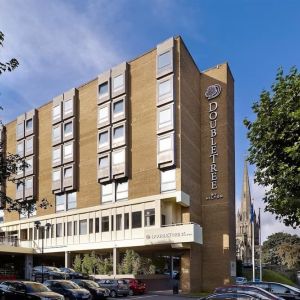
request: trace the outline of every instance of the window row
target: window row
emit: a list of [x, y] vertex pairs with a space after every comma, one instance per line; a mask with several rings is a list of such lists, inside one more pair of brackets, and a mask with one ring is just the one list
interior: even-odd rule
[[122, 178], [127, 176], [127, 149], [126, 147], [124, 148], [120, 148], [116, 149], [111, 152], [109, 152], [103, 153], [98, 155], [97, 173], [98, 181], [101, 182], [106, 182], [111, 180], [112, 179]]
[[112, 123], [118, 122], [126, 119], [126, 96], [124, 95], [123, 97], [115, 99], [111, 102], [108, 102], [102, 105], [98, 106], [98, 128], [101, 128], [109, 125]]
[[53, 167], [60, 166], [60, 165], [72, 162], [75, 160], [75, 141], [72, 141], [56, 146], [52, 148], [52, 165]]
[[52, 168], [52, 191], [56, 194], [60, 193], [63, 191], [70, 190], [70, 191], [75, 189], [76, 187], [76, 171], [75, 166], [74, 164], [70, 164], [63, 167]]
[[113, 202], [123, 200], [128, 200], [128, 181], [125, 181], [121, 182], [113, 182], [106, 184], [102, 184], [101, 187], [101, 203]]
[[17, 140], [17, 145], [16, 154], [17, 154], [21, 157], [33, 155], [34, 153], [35, 139], [35, 135], [28, 137], [25, 139], [18, 141]]
[[58, 194], [55, 196], [56, 206], [56, 212], [63, 211], [69, 211], [67, 210], [75, 209], [77, 206], [77, 193], [75, 192], [70, 192], [68, 193]]
[[68, 141], [75, 138], [75, 122], [74, 118], [73, 118], [61, 123], [52, 126], [52, 144], [54, 145], [59, 144], [63, 142]]

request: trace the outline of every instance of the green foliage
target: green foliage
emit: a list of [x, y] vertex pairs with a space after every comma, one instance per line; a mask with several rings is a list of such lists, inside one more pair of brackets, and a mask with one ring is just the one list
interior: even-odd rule
[[293, 235], [285, 233], [280, 232], [270, 235], [267, 239], [263, 244], [262, 249], [262, 257], [263, 263], [268, 264], [284, 267], [288, 269], [292, 269], [300, 267], [300, 237], [296, 235]]
[[97, 274], [104, 274], [109, 275], [113, 273], [113, 261], [111, 257], [107, 257], [103, 259], [98, 258], [97, 267]]
[[276, 215], [276, 218], [282, 219], [286, 226], [300, 227], [300, 75], [296, 68], [292, 68], [289, 74], [284, 77], [282, 68], [278, 71], [275, 82], [272, 86], [272, 91], [262, 91], [259, 101], [253, 104], [252, 109], [256, 116], [256, 120], [252, 122], [245, 118], [244, 123], [248, 130], [247, 136], [250, 142], [249, 155], [249, 162], [256, 165], [255, 182], [267, 188], [267, 191], [263, 201], [266, 203], [266, 210]]
[[80, 255], [78, 255], [80, 254], [76, 255], [73, 263], [73, 267], [76, 272], [82, 272], [82, 268], [81, 267], [82, 261]]

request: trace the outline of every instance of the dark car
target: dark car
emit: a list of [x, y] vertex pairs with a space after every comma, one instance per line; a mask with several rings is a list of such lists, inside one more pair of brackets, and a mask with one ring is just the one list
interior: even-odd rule
[[203, 300], [217, 299], [220, 300], [234, 299], [243, 300], [255, 300], [260, 299], [254, 296], [255, 295], [251, 295], [244, 293], [214, 293], [216, 294], [212, 294], [204, 298], [200, 298]]
[[50, 266], [37, 266], [33, 268], [33, 274], [32, 274], [34, 282], [35, 281], [42, 282], [42, 278], [43, 276], [44, 280], [59, 279], [69, 279], [69, 275], [67, 273], [63, 272], [58, 268]]
[[257, 286], [261, 288], [287, 300], [300, 300], [300, 290], [297, 288], [293, 287], [289, 285], [273, 282], [248, 282], [247, 285]]
[[43, 300], [47, 299], [52, 300], [63, 300], [64, 298], [63, 296], [57, 293], [53, 292], [43, 284], [35, 282], [23, 281], [5, 281], [0, 284], [0, 291], [1, 299], [10, 300], [21, 300], [25, 299], [38, 300]]
[[131, 295], [144, 294], [146, 289], [146, 284], [142, 282], [139, 280], [131, 278], [132, 279], [124, 279], [127, 283], [129, 287], [129, 295]]
[[216, 288], [214, 292], [216, 293], [231, 292], [247, 292], [251, 291], [264, 296], [271, 300], [282, 300], [284, 299], [271, 293], [261, 288], [256, 286], [240, 285], [227, 285], [229, 286], [225, 286]]
[[91, 280], [81, 279], [73, 279], [72, 281], [79, 285], [81, 287], [87, 290], [91, 293], [92, 297], [93, 300], [104, 299], [105, 299], [109, 296], [110, 292], [109, 289], [100, 287], [97, 283]]
[[76, 272], [75, 270], [71, 268], [67, 268], [63, 267], [64, 268], [59, 268], [60, 271], [68, 274], [70, 279], [89, 279], [89, 275], [85, 273], [80, 272]]
[[101, 280], [96, 280], [100, 287], [106, 288], [110, 290], [110, 296], [114, 298], [118, 296], [123, 296], [125, 297], [129, 295], [129, 289], [128, 285], [126, 281], [122, 279], [103, 279]]
[[64, 299], [73, 300], [90, 300], [93, 298], [88, 290], [82, 288], [75, 283], [71, 281], [67, 280], [49, 280], [44, 283], [44, 284], [53, 291], [62, 295], [66, 298]]

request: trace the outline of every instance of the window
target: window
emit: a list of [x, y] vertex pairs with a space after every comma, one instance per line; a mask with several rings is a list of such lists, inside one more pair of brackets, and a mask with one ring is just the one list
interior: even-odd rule
[[99, 85], [99, 98], [103, 98], [107, 96], [108, 96], [109, 93], [108, 88], [108, 82], [106, 82]]
[[17, 123], [17, 135], [18, 137], [21, 136], [19, 137], [23, 136], [24, 132], [24, 124], [23, 123], [19, 123], [18, 125]]
[[122, 74], [120, 75], [119, 75], [113, 78], [113, 91], [116, 92], [123, 89], [124, 85], [124, 75]]
[[26, 160], [26, 165], [27, 163], [26, 170], [28, 173], [29, 173], [33, 171], [33, 159], [32, 157], [27, 159]]
[[18, 194], [22, 194], [23, 192], [24, 186], [22, 182], [18, 182], [16, 185], [16, 190]]
[[56, 226], [56, 237], [62, 237], [63, 235], [63, 224], [61, 223], [57, 223]]
[[104, 156], [100, 158], [99, 159], [99, 169], [103, 169], [108, 167], [109, 163], [108, 156]]
[[170, 79], [163, 81], [159, 83], [159, 97], [160, 97], [166, 94], [170, 93], [171, 89], [171, 83]]
[[161, 225], [166, 225], [166, 215], [162, 214], [161, 217]]
[[106, 217], [102, 217], [101, 222], [101, 231], [104, 232], [108, 232], [109, 230], [109, 216], [104, 216]]
[[80, 220], [79, 223], [79, 234], [82, 235], [86, 235], [87, 233], [87, 219], [83, 219], [85, 220]]
[[3, 210], [0, 210], [0, 223], [3, 223], [4, 221], [4, 214]]
[[61, 162], [61, 150], [60, 146], [56, 148], [53, 148], [52, 153], [52, 163], [55, 164], [60, 164]]
[[114, 217], [115, 216], [111, 215], [111, 231], [114, 231]]
[[25, 185], [25, 189], [30, 190], [28, 189], [32, 189], [33, 185], [33, 178], [28, 178], [27, 180], [26, 178]]
[[271, 284], [273, 283], [270, 284], [271, 288], [271, 293], [280, 294], [290, 293], [290, 291], [287, 287], [279, 285], [280, 284]]
[[171, 52], [170, 50], [168, 51], [163, 53], [158, 56], [158, 70], [161, 70], [166, 68], [172, 65], [172, 59]]
[[95, 233], [99, 233], [100, 225], [99, 218], [97, 218], [99, 217], [95, 218]]
[[53, 140], [55, 140], [60, 139], [61, 135], [61, 129], [60, 124], [59, 126], [53, 127], [53, 131], [52, 134]]
[[23, 141], [17, 144], [17, 154], [21, 157], [25, 156], [24, 155], [24, 145]]
[[145, 213], [145, 221], [144, 219], [145, 226], [154, 226], [155, 224], [155, 209], [146, 209], [144, 213]]
[[73, 223], [73, 229], [74, 235], [77, 235], [77, 223], [79, 222], [75, 221]]
[[52, 174], [52, 181], [60, 181], [61, 179], [61, 169], [53, 169]]
[[124, 182], [117, 182], [116, 185], [116, 200], [121, 200], [128, 199], [128, 181]]
[[64, 159], [72, 159], [73, 157], [73, 143], [69, 144], [65, 144], [63, 145], [64, 149]]
[[37, 212], [35, 204], [33, 205], [35, 206], [33, 206], [31, 211], [30, 212], [26, 209], [22, 209], [20, 212], [20, 219], [28, 218], [31, 217], [35, 216]]
[[132, 212], [132, 228], [141, 228], [142, 226], [142, 215], [141, 211], [136, 211], [138, 212]]
[[89, 219], [89, 233], [92, 234], [94, 230], [93, 229], [93, 219]]
[[125, 114], [125, 103], [124, 99], [120, 99], [122, 100], [119, 100], [113, 103], [113, 118], [117, 118]]
[[74, 209], [77, 207], [77, 196], [76, 192], [66, 193], [67, 199], [67, 210]]
[[65, 137], [69, 136], [73, 134], [73, 122], [71, 121], [72, 122], [65, 123], [64, 126], [64, 135]]
[[55, 120], [60, 118], [61, 116], [61, 108], [60, 104], [58, 105], [53, 107], [52, 114], [52, 119]]
[[164, 78], [159, 80], [157, 83], [157, 104], [159, 105], [173, 100], [173, 77], [171, 76], [167, 77], [169, 78]]
[[106, 131], [100, 132], [99, 135], [99, 148], [104, 148], [109, 146], [109, 134], [108, 130]]
[[64, 114], [68, 114], [73, 112], [73, 100], [71, 99], [69, 99], [63, 102], [64, 104]]
[[104, 184], [100, 187], [102, 187], [101, 191], [102, 189], [102, 203], [113, 201], [113, 185], [111, 182], [110, 184]]
[[72, 222], [70, 221], [68, 222], [67, 223], [67, 236], [72, 236]]
[[19, 176], [23, 176], [24, 170], [24, 164], [22, 163], [17, 163], [17, 175]]
[[113, 142], [116, 143], [122, 142], [125, 141], [125, 127], [126, 126], [123, 125], [113, 128]]
[[165, 192], [172, 191], [176, 190], [176, 169], [170, 169], [172, 170], [161, 171], [161, 192]]
[[122, 151], [115, 151], [112, 153], [113, 159], [113, 165], [116, 165], [121, 164], [125, 162], [125, 149], [120, 150]]
[[31, 153], [33, 150], [33, 138], [29, 138], [31, 139], [26, 139], [25, 147], [26, 151], [26, 153]]
[[29, 131], [33, 129], [33, 119], [32, 118], [27, 120], [26, 121], [26, 126], [25, 124], [26, 131]]
[[163, 107], [161, 107], [158, 112], [158, 129], [162, 129], [168, 127], [172, 127], [173, 129], [173, 106], [169, 105], [171, 106]]
[[117, 214], [116, 217], [116, 230], [119, 231], [117, 230], [122, 230], [122, 214]]
[[172, 150], [173, 146], [172, 148], [172, 136], [170, 135], [166, 135], [168, 136], [161, 137], [159, 140], [159, 151], [160, 153], [163, 152], [167, 151]]
[[73, 176], [73, 171], [72, 173], [73, 169], [72, 167], [68, 167], [64, 169], [64, 177], [65, 179], [70, 178]]
[[59, 211], [64, 211], [65, 209], [66, 194], [59, 194], [61, 195], [56, 195], [56, 209], [57, 213]]
[[124, 216], [124, 229], [129, 229], [129, 213], [125, 213]]
[[107, 105], [98, 107], [98, 121], [101, 125], [101, 123], [105, 123], [109, 122], [109, 107], [110, 106]]

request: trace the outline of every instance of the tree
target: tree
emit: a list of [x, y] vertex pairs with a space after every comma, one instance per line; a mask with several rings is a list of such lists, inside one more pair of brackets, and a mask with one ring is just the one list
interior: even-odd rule
[[75, 257], [73, 264], [73, 267], [76, 272], [82, 272], [82, 266], [81, 268], [82, 262], [81, 258], [79, 254], [78, 253]]
[[263, 90], [258, 101], [253, 104], [252, 109], [256, 116], [256, 120], [252, 122], [247, 119], [243, 121], [248, 130], [247, 136], [250, 142], [249, 155], [248, 159], [250, 163], [256, 165], [255, 178], [255, 182], [267, 188], [265, 196], [263, 199], [266, 204], [266, 210], [276, 215], [276, 218], [282, 220], [286, 226], [291, 226], [295, 228], [300, 226], [300, 75], [296, 68], [292, 68], [289, 74], [284, 76], [282, 68], [278, 70], [275, 83], [271, 86], [271, 92]]
[[262, 258], [263, 262], [267, 264], [276, 265], [281, 267], [285, 267], [289, 269], [298, 268], [300, 261], [300, 237], [296, 235], [286, 234], [288, 233], [279, 232], [268, 236], [267, 240], [263, 243], [262, 250]]
[[[24, 158], [22, 158], [18, 155], [5, 152], [5, 128], [2, 124], [2, 122], [0, 119], [0, 208], [9, 211], [7, 212], [16, 211], [20, 213], [26, 213], [29, 217], [36, 208], [37, 200], [33, 199], [29, 201], [16, 201], [6, 195], [5, 190], [6, 182], [10, 181], [18, 185], [24, 185], [24, 180], [18, 179], [17, 174], [19, 169], [20, 170], [24, 171], [28, 166]], [[7, 62], [0, 62], [0, 75], [7, 71], [10, 72], [19, 66], [19, 62], [14, 57]], [[39, 201], [39, 207], [46, 208], [50, 206], [49, 202], [44, 198]], [[0, 46], [4, 47], [3, 46], [4, 38], [4, 34], [0, 30]], [[1, 105], [0, 107], [1, 111], [2, 109]]]

